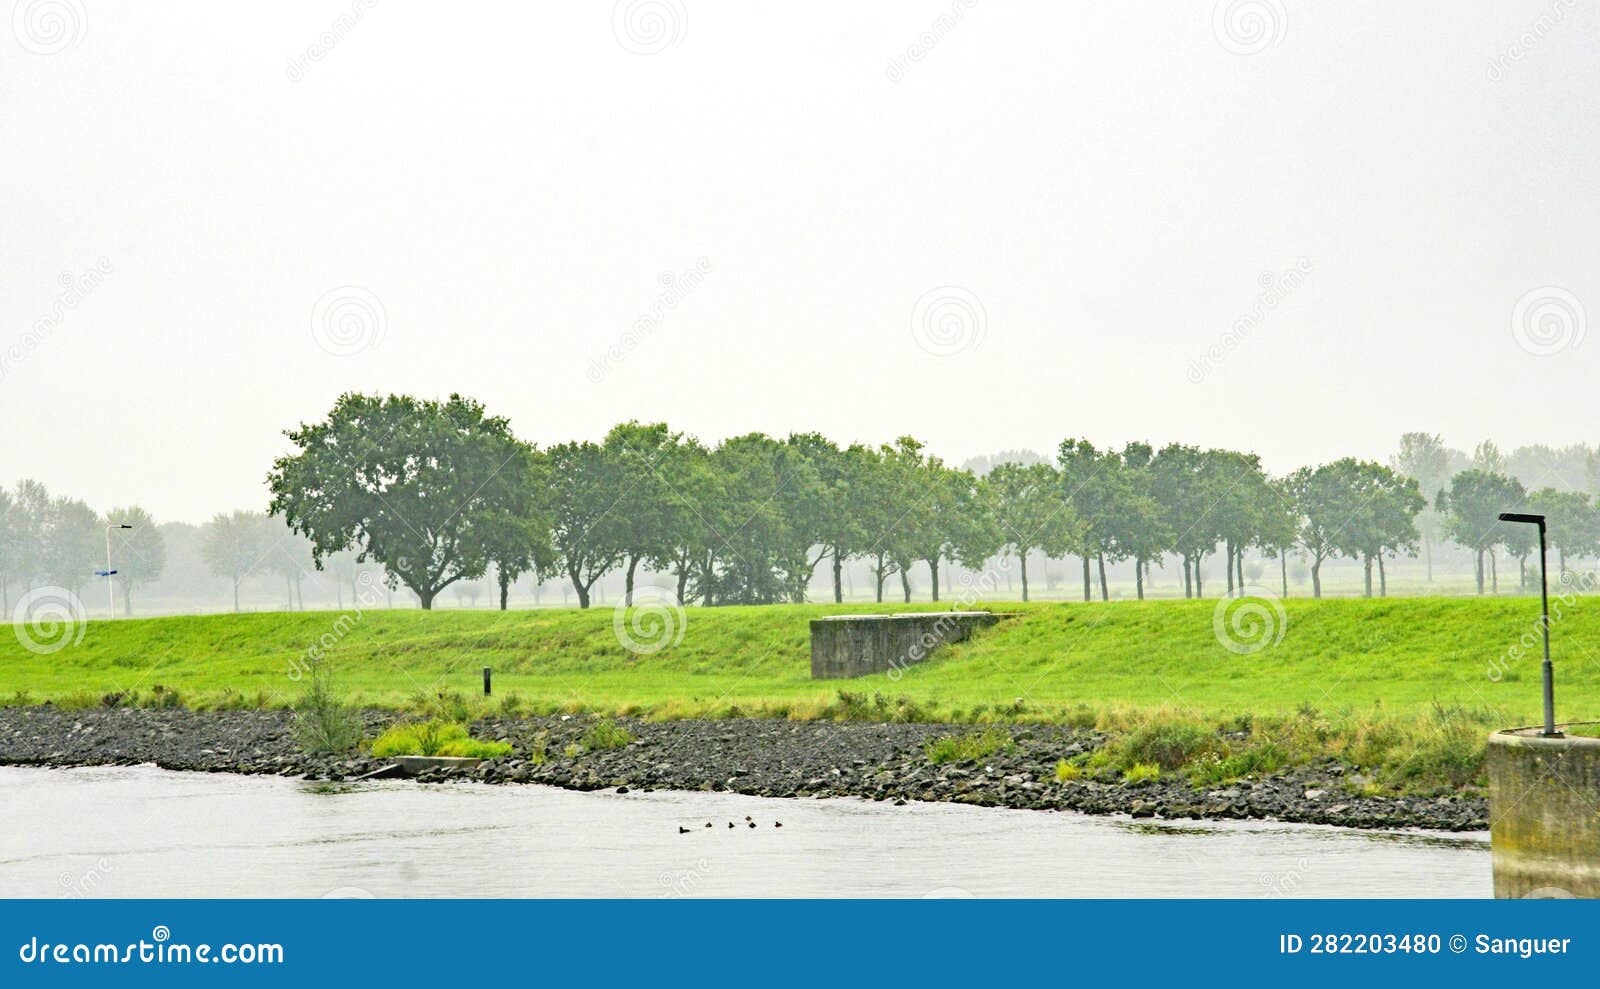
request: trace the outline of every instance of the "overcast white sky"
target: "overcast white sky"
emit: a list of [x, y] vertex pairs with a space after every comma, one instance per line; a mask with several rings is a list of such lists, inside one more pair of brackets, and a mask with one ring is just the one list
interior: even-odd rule
[[[1403, 429], [1439, 430], [1451, 444], [1591, 441], [1600, 293], [1596, 182], [1600, 177], [1600, 21], [1593, 2], [1311, 3], [1306, 0], [1164, 3], [775, 3], [625, 0], [624, 4], [208, 3], [6, 0], [0, 62], [0, 484], [31, 476], [100, 508], [138, 501], [166, 520], [265, 504], [263, 477], [289, 426], [322, 416], [341, 390], [472, 394], [538, 444], [600, 435], [618, 419], [662, 419], [711, 441], [737, 432], [817, 429], [841, 440], [883, 440], [913, 432], [950, 460], [1082, 434], [1104, 445], [1136, 438], [1256, 449], [1275, 471], [1347, 454], [1386, 458]], [[1261, 318], [1237, 336], [1228, 329], [1253, 309]]]

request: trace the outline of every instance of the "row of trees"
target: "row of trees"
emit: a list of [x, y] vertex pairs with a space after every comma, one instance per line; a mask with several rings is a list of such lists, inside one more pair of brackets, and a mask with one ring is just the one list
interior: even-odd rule
[[0, 487], [0, 607], [9, 615], [11, 599], [17, 591], [40, 585], [61, 586], [78, 593], [94, 575], [94, 561], [104, 558], [108, 526], [132, 525], [132, 529], [113, 529], [117, 554], [133, 563], [121, 577], [124, 607], [130, 610], [134, 591], [160, 578], [165, 560], [164, 546], [148, 513], [135, 506], [114, 509], [102, 516], [81, 500], [52, 495], [42, 483], [25, 479], [9, 490]]
[[[630, 602], [640, 569], [672, 575], [680, 602], [751, 604], [802, 600], [819, 565], [831, 571], [834, 600], [843, 600], [842, 569], [848, 560], [865, 560], [880, 599], [896, 577], [908, 601], [912, 567], [926, 568], [934, 601], [940, 599], [940, 573], [954, 563], [972, 570], [1003, 554], [1020, 560], [1023, 598], [1028, 596], [1027, 559], [1036, 554], [1080, 560], [1084, 598], [1109, 598], [1106, 564], [1131, 561], [1141, 599], [1150, 567], [1174, 556], [1183, 570], [1185, 596], [1202, 596], [1201, 562], [1222, 553], [1228, 592], [1244, 585], [1244, 554], [1251, 548], [1279, 560], [1287, 595], [1287, 556], [1303, 553], [1320, 597], [1322, 564], [1338, 556], [1361, 561], [1367, 595], [1388, 590], [1384, 560], [1419, 550], [1418, 517], [1430, 504], [1417, 477], [1393, 466], [1347, 458], [1271, 479], [1254, 454], [1176, 444], [1101, 449], [1082, 439], [1063, 441], [1053, 464], [1002, 460], [983, 473], [950, 467], [909, 436], [889, 444], [840, 446], [817, 434], [735, 436], [711, 448], [660, 423], [629, 422], [613, 428], [601, 442], [570, 442], [539, 450], [515, 438], [507, 422], [459, 395], [442, 402], [351, 394], [341, 398], [326, 420], [287, 433], [297, 451], [276, 461], [269, 475], [273, 512], [308, 540], [318, 565], [343, 553], [380, 565], [427, 608], [450, 585], [495, 574], [504, 608], [508, 587], [523, 574], [566, 578], [584, 608], [601, 577], [620, 572]], [[1574, 556], [1590, 552], [1571, 519], [1597, 514], [1584, 494], [1549, 491], [1529, 498], [1515, 480], [1468, 469], [1435, 499], [1452, 537], [1480, 555], [1500, 543], [1525, 560], [1517, 528], [1480, 521], [1488, 515], [1558, 498], [1568, 515], [1551, 514], [1557, 549]]]

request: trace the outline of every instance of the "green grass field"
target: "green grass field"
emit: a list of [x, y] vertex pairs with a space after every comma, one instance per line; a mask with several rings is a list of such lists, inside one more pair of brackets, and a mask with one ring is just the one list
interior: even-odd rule
[[[80, 640], [48, 654], [24, 648], [17, 635], [0, 642], [0, 703], [82, 707], [128, 704], [206, 708], [292, 706], [306, 693], [308, 655], [317, 648], [326, 659], [335, 691], [356, 702], [460, 722], [480, 713], [596, 712], [657, 718], [755, 716], [801, 719], [950, 721], [980, 723], [1050, 721], [1109, 732], [1109, 745], [1057, 768], [1063, 779], [1085, 773], [1138, 778], [1179, 769], [1200, 785], [1332, 759], [1359, 770], [1348, 778], [1352, 790], [1443, 794], [1481, 787], [1484, 738], [1492, 728], [1536, 723], [1541, 718], [1536, 598], [1400, 598], [1285, 601], [1281, 638], [1249, 655], [1224, 649], [1214, 628], [1217, 601], [1000, 604], [1017, 616], [900, 674], [821, 682], [809, 679], [808, 619], [829, 613], [908, 610], [904, 605], [687, 609], [678, 639], [656, 653], [632, 653], [620, 643], [613, 610], [301, 612], [159, 618], [88, 623]], [[1559, 717], [1570, 722], [1600, 718], [1600, 597], [1562, 601], [1554, 628]], [[1009, 743], [1004, 725], [949, 740], [950, 747]], [[480, 698], [483, 666], [494, 668], [494, 698]]]
[[[0, 642], [0, 700], [60, 701], [114, 693], [148, 693], [158, 684], [192, 706], [290, 704], [298, 694], [307, 650], [321, 644], [340, 690], [372, 706], [408, 707], [417, 697], [445, 691], [478, 694], [481, 666], [493, 667], [497, 699], [514, 693], [527, 711], [589, 710], [671, 717], [737, 713], [797, 717], [827, 716], [842, 691], [909, 700], [950, 720], [1050, 718], [1073, 710], [1164, 709], [1210, 717], [1287, 715], [1310, 707], [1323, 712], [1380, 710], [1396, 716], [1448, 706], [1481, 711], [1507, 723], [1533, 723], [1539, 716], [1539, 650], [1510, 655], [1522, 635], [1536, 644], [1535, 599], [1408, 598], [1383, 600], [1288, 600], [1282, 640], [1253, 654], [1237, 655], [1221, 646], [1212, 626], [1216, 601], [999, 605], [1022, 614], [891, 679], [888, 675], [822, 683], [809, 679], [808, 619], [828, 613], [908, 610], [904, 605], [686, 609], [680, 641], [652, 654], [633, 654], [618, 642], [612, 609], [492, 612], [387, 610], [173, 617], [88, 623], [80, 643], [46, 654], [29, 651], [12, 635]], [[1560, 714], [1575, 721], [1600, 715], [1600, 598], [1576, 600], [1554, 624]]]

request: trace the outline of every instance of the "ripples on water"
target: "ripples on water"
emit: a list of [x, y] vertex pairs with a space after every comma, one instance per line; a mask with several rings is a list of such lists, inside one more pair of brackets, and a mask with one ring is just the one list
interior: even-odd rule
[[684, 792], [580, 793], [542, 786], [422, 785], [397, 781], [332, 787], [279, 778], [167, 772], [150, 767], [60, 770], [0, 767], [0, 896], [290, 897], [361, 896], [639, 897], [696, 896], [1265, 897], [1490, 896], [1491, 886], [1487, 836], [1364, 832], [1306, 825], [1129, 821], [1069, 814], [930, 804], [893, 805], [855, 800], [789, 800]]

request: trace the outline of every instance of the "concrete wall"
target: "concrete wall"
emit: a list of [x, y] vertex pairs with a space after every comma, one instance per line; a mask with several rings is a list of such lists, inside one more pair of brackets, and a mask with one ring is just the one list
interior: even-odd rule
[[1496, 898], [1517, 898], [1530, 896], [1600, 898], [1600, 738], [1575, 737], [1543, 738], [1535, 728], [1498, 732], [1490, 736], [1487, 752], [1494, 888]]
[[966, 639], [979, 629], [993, 625], [1010, 615], [987, 612], [929, 612], [893, 615], [836, 616], [812, 620], [810, 624], [812, 678], [817, 679], [847, 678], [887, 672], [894, 677], [907, 666], [921, 661], [940, 646]]

